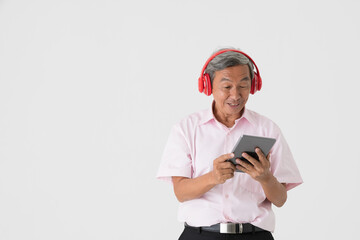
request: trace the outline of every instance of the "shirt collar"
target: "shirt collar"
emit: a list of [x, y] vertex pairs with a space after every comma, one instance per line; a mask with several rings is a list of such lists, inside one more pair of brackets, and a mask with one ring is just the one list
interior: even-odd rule
[[214, 115], [213, 112], [212, 107], [213, 105], [213, 103], [209, 109], [205, 111], [200, 123], [201, 125], [204, 124], [205, 124], [211, 121], [212, 120], [216, 120]]
[[249, 110], [245, 107], [243, 108], [245, 108], [243, 113], [241, 117], [235, 121], [235, 124], [240, 120], [244, 118], [245, 119], [251, 124], [255, 126], [256, 124], [254, 117], [251, 111]]
[[[200, 123], [201, 125], [204, 124], [205, 124], [211, 121], [217, 121], [214, 115], [213, 110], [214, 101], [213, 101], [210, 108], [204, 112], [204, 114]], [[243, 108], [245, 108], [243, 113], [241, 117], [235, 121], [235, 125], [242, 119], [244, 118], [245, 119], [250, 123], [253, 125], [255, 125], [255, 120], [253, 116], [249, 110], [245, 107]]]

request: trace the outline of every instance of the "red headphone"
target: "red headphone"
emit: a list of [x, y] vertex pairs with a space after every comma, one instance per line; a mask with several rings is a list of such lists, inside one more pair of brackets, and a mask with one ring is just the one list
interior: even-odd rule
[[245, 56], [252, 62], [256, 69], [256, 73], [255, 71], [254, 74], [251, 84], [251, 89], [250, 93], [253, 94], [258, 91], [261, 90], [262, 84], [262, 80], [258, 69], [254, 61], [246, 54], [245, 53], [235, 49], [226, 49], [219, 51], [214, 54], [208, 59], [203, 68], [200, 76], [198, 80], [198, 86], [200, 93], [204, 92], [207, 96], [210, 96], [212, 92], [211, 83], [210, 77], [208, 73], [204, 73], [204, 72], [208, 65], [210, 61], [214, 59], [217, 56], [223, 53], [231, 51], [233, 52], [237, 52], [242, 54]]

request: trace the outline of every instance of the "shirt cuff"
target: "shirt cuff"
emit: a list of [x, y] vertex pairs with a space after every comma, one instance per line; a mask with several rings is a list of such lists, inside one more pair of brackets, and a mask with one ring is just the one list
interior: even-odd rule
[[160, 169], [156, 177], [157, 179], [172, 183], [172, 177], [175, 176], [191, 178], [191, 173], [188, 168], [185, 168], [181, 169]]

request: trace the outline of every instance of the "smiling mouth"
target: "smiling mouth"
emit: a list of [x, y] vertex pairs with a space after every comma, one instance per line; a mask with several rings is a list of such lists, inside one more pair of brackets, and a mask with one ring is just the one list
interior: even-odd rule
[[238, 104], [231, 103], [227, 103], [232, 107], [237, 107], [241, 104], [237, 103]]

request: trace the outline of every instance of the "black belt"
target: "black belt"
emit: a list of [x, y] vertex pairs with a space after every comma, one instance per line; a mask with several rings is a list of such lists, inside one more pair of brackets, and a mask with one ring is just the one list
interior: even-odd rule
[[263, 229], [255, 226], [249, 223], [219, 223], [214, 225], [203, 227], [196, 227], [190, 226], [186, 223], [185, 222], [185, 227], [186, 227], [198, 230], [199, 232], [204, 231], [220, 233], [234, 234], [251, 233], [265, 231], [267, 231]]

